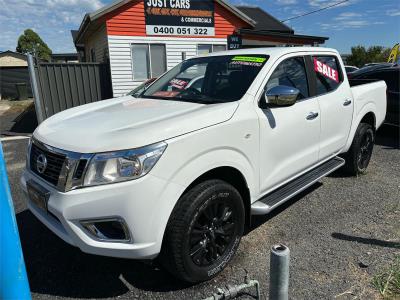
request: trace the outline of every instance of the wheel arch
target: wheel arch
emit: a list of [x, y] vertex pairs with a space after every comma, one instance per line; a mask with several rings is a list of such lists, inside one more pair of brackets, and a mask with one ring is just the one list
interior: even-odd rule
[[198, 184], [207, 180], [215, 179], [219, 179], [224, 181], [230, 184], [236, 188], [240, 194], [245, 208], [245, 226], [249, 226], [251, 221], [251, 201], [250, 190], [247, 184], [247, 181], [243, 173], [238, 169], [234, 167], [230, 166], [219, 166], [214, 168], [213, 168], [206, 171], [191, 181], [191, 182], [183, 191], [174, 205], [169, 216], [164, 228], [163, 232], [161, 248], [163, 248], [165, 243], [165, 234], [167, 226], [175, 208], [178, 204], [179, 200], [185, 193]]
[[215, 179], [219, 179], [226, 182], [236, 188], [240, 194], [242, 198], [243, 204], [245, 208], [245, 223], [247, 226], [250, 225], [250, 220], [251, 216], [250, 212], [251, 206], [251, 199], [250, 192], [245, 176], [236, 168], [229, 166], [220, 166], [210, 170], [204, 173], [195, 179], [185, 190], [182, 195], [192, 188], [198, 184], [207, 180]]
[[375, 132], [377, 128], [377, 116], [375, 111], [375, 107], [372, 105], [368, 105], [364, 107], [364, 108], [353, 120], [353, 122], [349, 136], [346, 145], [343, 150], [342, 152], [347, 152], [351, 146], [352, 143], [357, 129], [360, 123], [365, 123], [370, 124], [373, 128]]
[[372, 126], [375, 132], [376, 128], [376, 118], [375, 114], [371, 111], [367, 112], [362, 118], [359, 123], [366, 123]]

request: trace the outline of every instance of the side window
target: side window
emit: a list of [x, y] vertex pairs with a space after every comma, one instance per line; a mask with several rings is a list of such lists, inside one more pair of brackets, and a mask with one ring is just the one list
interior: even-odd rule
[[297, 88], [300, 92], [298, 99], [303, 99], [309, 97], [309, 90], [305, 65], [303, 57], [295, 57], [287, 59], [279, 64], [272, 74], [266, 86], [267, 91], [274, 87], [279, 85], [283, 85], [292, 87]]
[[316, 81], [317, 95], [325, 94], [334, 90], [340, 85], [343, 80], [343, 77], [340, 68], [340, 66], [337, 60], [334, 56], [314, 56], [313, 58], [314, 70], [316, 74]]

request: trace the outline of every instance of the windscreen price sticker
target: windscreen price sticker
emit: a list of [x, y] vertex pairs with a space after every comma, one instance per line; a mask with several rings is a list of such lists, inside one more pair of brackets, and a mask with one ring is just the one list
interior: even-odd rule
[[314, 68], [316, 72], [322, 74], [323, 76], [333, 80], [337, 82], [339, 82], [339, 78], [337, 70], [336, 70], [325, 64], [319, 61], [315, 58], [314, 59]]
[[150, 25], [146, 25], [146, 30], [147, 34], [152, 35], [174, 35], [197, 36], [214, 36], [215, 34], [215, 29], [210, 27], [193, 27], [171, 26], [164, 26]]

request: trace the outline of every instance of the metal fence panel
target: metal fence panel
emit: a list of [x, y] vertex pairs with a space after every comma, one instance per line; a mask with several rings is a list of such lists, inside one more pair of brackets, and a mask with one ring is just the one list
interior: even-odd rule
[[9, 98], [14, 99], [18, 97], [18, 93], [16, 87], [16, 83], [26, 83], [28, 92], [28, 97], [32, 97], [32, 94], [30, 82], [28, 67], [0, 67], [0, 94], [2, 98]]
[[37, 81], [37, 85], [39, 100], [43, 111], [42, 114], [44, 119], [64, 110], [81, 105], [102, 100], [107, 99], [112, 97], [112, 89], [110, 72], [108, 64], [92, 63], [39, 63], [35, 65], [35, 74]]

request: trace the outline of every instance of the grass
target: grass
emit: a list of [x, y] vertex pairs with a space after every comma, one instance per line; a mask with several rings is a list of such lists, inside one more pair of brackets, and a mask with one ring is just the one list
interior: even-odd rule
[[374, 277], [372, 282], [374, 286], [380, 293], [384, 299], [400, 299], [400, 256], [397, 256], [393, 264], [386, 270], [375, 276]]

